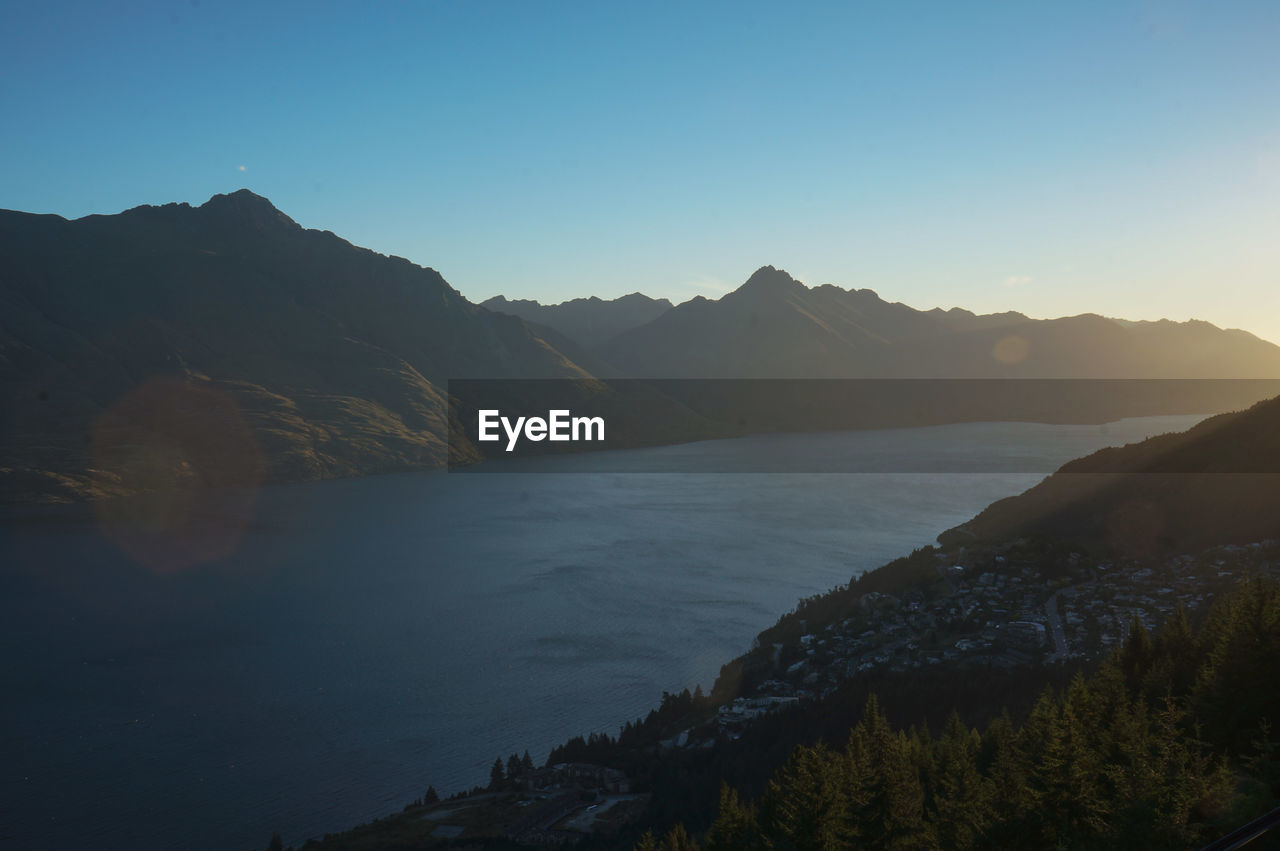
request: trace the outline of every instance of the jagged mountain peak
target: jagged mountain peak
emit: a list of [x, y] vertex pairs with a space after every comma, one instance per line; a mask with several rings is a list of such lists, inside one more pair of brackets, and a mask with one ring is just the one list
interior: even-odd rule
[[176, 223], [186, 222], [202, 228], [212, 225], [224, 232], [228, 226], [239, 226], [257, 230], [282, 228], [302, 230], [296, 222], [273, 205], [269, 199], [242, 188], [234, 192], [214, 195], [196, 208], [185, 202], [169, 203], [161, 205], [140, 205], [124, 211], [119, 218], [107, 215], [91, 215], [77, 221], [90, 222], [134, 221], [143, 220]]
[[542, 304], [534, 300], [512, 299], [499, 295], [482, 302], [481, 307], [503, 313], [508, 313], [556, 330], [582, 346], [589, 348], [600, 344], [621, 333], [649, 322], [672, 308], [671, 302], [665, 298], [657, 299], [636, 292], [609, 300], [593, 296], [573, 299], [554, 304]]
[[299, 227], [296, 222], [274, 206], [270, 200], [245, 188], [230, 193], [214, 195], [199, 208], [202, 212], [233, 217], [253, 226], [275, 226], [284, 225], [295, 228]]
[[734, 293], [751, 292], [783, 292], [808, 289], [784, 270], [778, 269], [771, 265], [759, 267]]

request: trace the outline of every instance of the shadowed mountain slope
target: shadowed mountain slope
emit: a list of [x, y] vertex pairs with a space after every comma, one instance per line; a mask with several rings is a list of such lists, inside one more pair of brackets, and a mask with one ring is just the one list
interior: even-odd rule
[[[300, 480], [442, 465], [446, 454], [445, 380], [457, 377], [581, 377], [585, 371], [517, 317], [493, 313], [470, 303], [433, 270], [357, 247], [331, 233], [301, 228], [264, 198], [243, 189], [194, 207], [172, 203], [70, 221], [57, 216], [0, 211], [0, 393], [5, 414], [0, 423], [0, 498], [70, 498], [132, 492], [175, 483], [224, 484], [247, 480]], [[244, 434], [244, 438], [214, 450], [210, 435]]]

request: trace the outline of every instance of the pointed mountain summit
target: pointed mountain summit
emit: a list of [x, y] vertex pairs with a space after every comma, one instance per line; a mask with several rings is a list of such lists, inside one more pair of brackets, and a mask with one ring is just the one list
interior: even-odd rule
[[809, 288], [783, 270], [767, 264], [752, 274], [740, 287], [716, 300], [697, 298], [677, 306], [647, 325], [622, 334], [601, 348], [601, 354], [625, 373], [642, 377], [876, 377], [892, 367], [890, 347], [896, 342], [937, 336], [965, 324], [961, 317], [940, 318], [899, 304], [886, 302], [870, 289], [846, 290], [830, 285]]
[[806, 289], [804, 285], [792, 277], [786, 272], [770, 265], [766, 265], [758, 269], [739, 287], [729, 295], [760, 294], [768, 294], [777, 295], [800, 292]]
[[266, 198], [243, 188], [232, 193], [215, 195], [197, 209], [209, 216], [235, 219], [249, 226], [263, 229], [283, 226], [293, 228], [299, 228], [296, 222], [279, 210]]
[[161, 205], [141, 205], [124, 211], [117, 215], [89, 215], [76, 222], [94, 222], [99, 229], [123, 228], [121, 235], [128, 239], [129, 228], [136, 228], [139, 222], [165, 223], [182, 227], [189, 227], [197, 223], [205, 235], [224, 234], [233, 231], [267, 233], [302, 229], [297, 223], [273, 205], [269, 200], [246, 189], [241, 189], [234, 192], [214, 195], [206, 202], [196, 207], [186, 203], [169, 203]]

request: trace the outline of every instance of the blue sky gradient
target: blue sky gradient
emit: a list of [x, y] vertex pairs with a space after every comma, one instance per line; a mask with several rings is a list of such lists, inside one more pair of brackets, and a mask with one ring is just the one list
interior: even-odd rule
[[1089, 311], [1131, 318], [1201, 318], [1280, 341], [1280, 11], [1278, 3], [811, 3], [500, 3], [7, 3], [0, 12], [0, 207], [77, 216], [170, 201], [201, 203], [213, 194], [248, 186], [302, 223], [435, 268], [473, 300], [499, 293], [548, 301], [640, 291], [678, 300], [730, 290], [761, 264], [779, 265], [806, 282], [869, 288], [906, 304], [1063, 315]]

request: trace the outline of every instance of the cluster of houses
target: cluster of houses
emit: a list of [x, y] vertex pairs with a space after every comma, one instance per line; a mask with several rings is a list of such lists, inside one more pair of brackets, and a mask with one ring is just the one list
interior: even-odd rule
[[595, 815], [606, 810], [630, 793], [630, 781], [622, 770], [587, 763], [561, 763], [525, 772], [517, 777], [517, 781], [524, 794], [517, 805], [527, 807], [528, 811], [507, 826], [503, 835], [524, 845], [573, 844], [596, 830]]
[[769, 692], [742, 698], [721, 709], [721, 728], [731, 729], [785, 704], [779, 702], [828, 693], [844, 680], [879, 668], [899, 673], [945, 663], [1013, 667], [1093, 657], [1123, 641], [1134, 617], [1153, 630], [1180, 606], [1191, 612], [1246, 573], [1280, 576], [1280, 542], [1266, 541], [1243, 546], [1227, 546], [1153, 562], [1096, 562], [1076, 552], [1038, 558], [1023, 542], [957, 559], [955, 553], [939, 553], [938, 580], [932, 587], [915, 589], [898, 596], [875, 592], [862, 595], [856, 615], [806, 631], [794, 647], [777, 647], [778, 675]]
[[775, 691], [785, 691], [785, 695], [765, 695], [735, 698], [730, 704], [721, 705], [717, 712], [717, 725], [721, 731], [732, 736], [740, 733], [743, 728], [759, 717], [791, 707], [808, 695], [801, 690], [799, 695], [785, 683], [775, 681], [765, 684]]
[[527, 791], [542, 793], [569, 791], [577, 792], [590, 791], [605, 794], [620, 794], [630, 791], [629, 781], [623, 771], [587, 763], [562, 763], [524, 772], [516, 778], [520, 787]]
[[1096, 645], [1106, 649], [1124, 641], [1134, 617], [1152, 631], [1180, 607], [1190, 613], [1213, 601], [1220, 592], [1248, 575], [1280, 578], [1280, 542], [1264, 541], [1250, 544], [1221, 546], [1193, 555], [1182, 555], [1161, 563], [1128, 570], [1125, 565], [1099, 564], [1088, 594], [1077, 594], [1064, 605], [1064, 619], [1077, 630], [1084, 628], [1091, 648], [1096, 633]]

